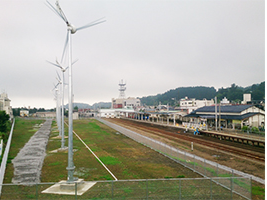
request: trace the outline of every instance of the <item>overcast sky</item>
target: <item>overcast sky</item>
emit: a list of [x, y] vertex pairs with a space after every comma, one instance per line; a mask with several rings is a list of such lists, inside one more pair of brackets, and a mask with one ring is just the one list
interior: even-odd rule
[[[72, 37], [73, 47], [72, 51], [73, 59], [80, 59], [73, 67], [74, 102], [79, 102], [91, 104], [102, 101], [107, 102], [119, 96], [118, 84], [121, 79], [127, 82], [125, 96], [140, 97], [159, 94], [178, 87], [195, 86], [205, 86], [218, 88], [229, 87], [233, 83], [245, 87], [265, 80], [265, 50], [264, 19], [265, 5], [263, 0], [253, 0], [249, 1], [239, 0], [175, 0], [171, 1], [161, 0], [111, 0], [77, 0], [73, 1], [59, 0], [61, 7], [70, 22], [78, 27], [105, 16], [106, 22], [77, 32]], [[27, 106], [42, 108], [51, 108], [55, 107], [54, 95], [51, 91], [56, 83], [56, 71], [61, 74], [58, 68], [48, 64], [46, 60], [54, 62], [56, 58], [61, 59], [67, 31], [65, 22], [49, 9], [45, 4], [45, 0], [0, 0], [0, 90], [7, 92], [13, 108]], [[66, 85], [65, 95], [65, 101], [67, 104], [67, 89]], [[55, 0], [49, 0], [50, 4], [55, 5]], [[66, 71], [65, 78], [69, 77]]]

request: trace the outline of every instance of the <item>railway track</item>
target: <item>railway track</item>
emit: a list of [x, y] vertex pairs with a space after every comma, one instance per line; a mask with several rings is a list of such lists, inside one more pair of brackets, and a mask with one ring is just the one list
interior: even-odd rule
[[140, 133], [145, 132], [158, 137], [167, 139], [178, 142], [182, 140], [186, 142], [192, 142], [195, 144], [201, 145], [206, 147], [211, 148], [240, 157], [241, 156], [244, 158], [250, 159], [264, 163], [265, 161], [265, 148], [251, 146], [237, 143], [228, 141], [222, 141], [214, 138], [202, 136], [192, 136], [192, 134], [186, 134], [181, 131], [168, 130], [164, 130], [164, 128], [156, 127], [154, 125], [150, 124], [123, 119], [107, 119], [116, 124]]

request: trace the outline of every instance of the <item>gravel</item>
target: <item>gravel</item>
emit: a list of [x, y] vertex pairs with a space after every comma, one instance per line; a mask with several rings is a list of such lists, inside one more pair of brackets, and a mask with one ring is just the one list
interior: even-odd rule
[[48, 141], [51, 129], [52, 119], [47, 119], [46, 121], [41, 127], [30, 139], [20, 151], [17, 155], [12, 161], [14, 168], [14, 176], [12, 180], [12, 183], [16, 184], [29, 185], [33, 184], [40, 183], [40, 181], [41, 171], [44, 159], [46, 155], [46, 148]]

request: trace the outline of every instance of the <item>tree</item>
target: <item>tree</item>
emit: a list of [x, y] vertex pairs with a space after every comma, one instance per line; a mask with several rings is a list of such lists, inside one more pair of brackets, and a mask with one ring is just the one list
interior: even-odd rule
[[7, 124], [10, 117], [5, 111], [0, 111], [0, 132], [4, 132], [5, 133], [7, 132], [8, 128]]
[[9, 118], [10, 118], [8, 114], [7, 115], [5, 111], [0, 111], [0, 134], [2, 138], [4, 143], [6, 143], [8, 138], [8, 133], [7, 135], [8, 130], [8, 126]]

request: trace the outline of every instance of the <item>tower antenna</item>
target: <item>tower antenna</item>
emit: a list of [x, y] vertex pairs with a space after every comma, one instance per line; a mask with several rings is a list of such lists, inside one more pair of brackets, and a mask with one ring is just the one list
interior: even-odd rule
[[126, 83], [123, 83], [123, 78], [119, 83], [120, 88], [119, 89], [120, 93], [119, 98], [123, 98], [121, 99], [125, 98], [125, 97]]

